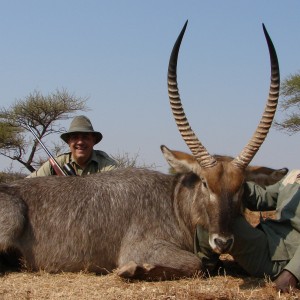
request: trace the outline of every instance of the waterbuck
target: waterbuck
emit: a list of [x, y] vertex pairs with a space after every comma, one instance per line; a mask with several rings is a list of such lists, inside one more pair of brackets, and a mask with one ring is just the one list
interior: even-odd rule
[[193, 252], [193, 238], [196, 225], [201, 223], [209, 232], [211, 246], [216, 252], [221, 253], [228, 251], [234, 241], [231, 231], [231, 220], [238, 211], [241, 197], [246, 168], [264, 140], [271, 125], [276, 108], [279, 90], [279, 69], [276, 53], [268, 34], [264, 28], [272, 65], [270, 93], [262, 119], [253, 137], [238, 157], [230, 161], [219, 161], [210, 155], [191, 130], [183, 111], [177, 87], [176, 74], [177, 59], [180, 45], [187, 24], [185, 24], [174, 46], [169, 62], [168, 83], [169, 96], [173, 113], [181, 135], [192, 152], [194, 159], [190, 160], [182, 159], [166, 147], [161, 147], [163, 154], [172, 167], [180, 173], [174, 176], [149, 170], [134, 168], [121, 169], [83, 177], [49, 177], [26, 179], [9, 184], [0, 184], [0, 250], [16, 249], [22, 254], [24, 265], [30, 270], [42, 269], [50, 272], [69, 271], [74, 272], [82, 270], [99, 273], [107, 273], [116, 269], [120, 276], [128, 278], [153, 279], [166, 279], [192, 275], [203, 270], [201, 261]]

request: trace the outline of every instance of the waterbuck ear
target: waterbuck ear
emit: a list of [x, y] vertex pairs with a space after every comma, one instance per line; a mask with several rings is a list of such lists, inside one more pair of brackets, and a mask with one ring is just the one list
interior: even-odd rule
[[200, 168], [199, 164], [196, 159], [192, 155], [179, 151], [177, 151], [171, 150], [164, 145], [161, 145], [161, 150], [166, 160], [170, 166], [174, 169], [176, 173], [185, 173], [192, 172], [197, 173], [196, 171]]

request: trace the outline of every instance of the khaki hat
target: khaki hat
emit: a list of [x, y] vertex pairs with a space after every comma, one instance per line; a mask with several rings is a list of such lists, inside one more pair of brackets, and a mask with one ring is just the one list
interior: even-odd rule
[[81, 115], [82, 116], [76, 116], [72, 121], [70, 125], [69, 130], [65, 133], [61, 134], [61, 138], [64, 142], [68, 143], [68, 141], [70, 134], [77, 132], [84, 133], [93, 133], [96, 138], [95, 144], [99, 143], [102, 139], [103, 136], [102, 135], [100, 132], [94, 131], [91, 121], [85, 116]]

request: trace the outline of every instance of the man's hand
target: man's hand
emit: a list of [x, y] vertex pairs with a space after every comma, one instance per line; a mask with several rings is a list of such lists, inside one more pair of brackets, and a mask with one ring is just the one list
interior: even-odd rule
[[277, 277], [275, 281], [274, 281], [276, 285], [276, 289], [285, 293], [290, 291], [295, 288], [298, 282], [297, 278], [290, 272], [286, 270], [283, 270], [278, 277]]

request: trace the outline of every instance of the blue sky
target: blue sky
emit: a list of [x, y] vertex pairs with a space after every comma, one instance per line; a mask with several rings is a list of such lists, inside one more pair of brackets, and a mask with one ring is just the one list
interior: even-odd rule
[[[101, 131], [104, 137], [102, 142], [96, 147], [112, 155], [127, 153], [131, 156], [138, 154], [140, 164], [155, 164], [160, 171], [167, 171], [167, 165], [160, 151], [160, 145], [164, 144], [173, 149], [189, 152], [178, 131], [170, 110], [167, 91], [167, 66], [172, 47], [185, 21], [189, 22], [180, 52], [178, 66], [178, 81], [183, 105], [190, 124], [209, 152], [236, 156], [250, 139], [261, 117], [268, 94], [270, 73], [268, 52], [262, 29], [262, 22], [266, 26], [275, 45], [279, 59], [282, 79], [300, 70], [300, 35], [300, 1], [265, 1], [261, 0], [243, 1], [190, 1], [166, 0], [140, 1], [42, 0], [0, 0], [0, 30], [1, 42], [0, 53], [1, 107], [9, 107], [16, 99], [22, 99], [36, 89], [45, 95], [63, 87], [75, 96], [88, 97], [87, 105], [91, 110], [85, 113], [92, 121], [95, 129]], [[276, 168], [285, 167], [293, 168], [299, 166], [299, 135], [289, 136], [273, 129], [252, 162]], [[8, 167], [10, 161], [0, 156], [1, 171]], [[275, 118], [280, 119], [282, 114], [279, 110]], [[13, 164], [18, 171], [21, 165]]]

